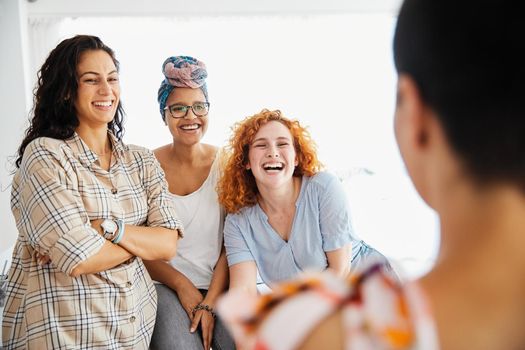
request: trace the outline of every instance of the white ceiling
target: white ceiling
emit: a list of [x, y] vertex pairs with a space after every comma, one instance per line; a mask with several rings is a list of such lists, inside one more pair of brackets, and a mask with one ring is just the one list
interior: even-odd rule
[[105, 16], [199, 16], [236, 15], [272, 15], [277, 14], [290, 15], [330, 14], [367, 12], [372, 13], [390, 13], [395, 15], [402, 0], [88, 0], [28, 0], [28, 18], [62, 17]]

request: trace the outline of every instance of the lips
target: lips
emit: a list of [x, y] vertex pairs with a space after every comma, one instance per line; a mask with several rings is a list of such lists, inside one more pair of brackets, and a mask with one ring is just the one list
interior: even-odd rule
[[273, 162], [269, 163], [264, 163], [263, 166], [262, 166], [265, 171], [271, 171], [273, 172], [278, 171], [282, 171], [284, 168], [284, 163], [280, 162]]
[[96, 101], [92, 103], [92, 104], [97, 107], [101, 107], [105, 108], [110, 107], [113, 105], [113, 101]]
[[186, 131], [190, 131], [199, 129], [202, 126], [198, 124], [187, 124], [179, 126], [179, 128]]
[[92, 102], [92, 105], [95, 110], [106, 113], [113, 113], [114, 107], [114, 100], [106, 100], [104, 101], [96, 101]]

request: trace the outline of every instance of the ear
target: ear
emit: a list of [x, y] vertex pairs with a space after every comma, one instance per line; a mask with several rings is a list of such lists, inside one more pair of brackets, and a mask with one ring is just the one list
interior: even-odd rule
[[403, 150], [414, 151], [423, 148], [428, 145], [429, 132], [428, 127], [428, 113], [429, 109], [422, 100], [419, 89], [413, 79], [409, 75], [401, 74], [398, 79], [397, 92], [397, 100], [395, 116], [395, 133], [398, 144], [403, 154]]
[[432, 194], [438, 179], [436, 174], [441, 171], [443, 166], [439, 158], [435, 158], [439, 155], [439, 139], [439, 126], [432, 110], [422, 99], [419, 88], [413, 79], [409, 76], [402, 74], [398, 77], [397, 94], [397, 102], [395, 116], [395, 134], [399, 149], [408, 173], [416, 189], [421, 196], [430, 206], [434, 207], [434, 198]]
[[251, 164], [250, 166], [249, 160], [245, 166], [245, 169], [248, 170], [252, 169], [251, 168]]

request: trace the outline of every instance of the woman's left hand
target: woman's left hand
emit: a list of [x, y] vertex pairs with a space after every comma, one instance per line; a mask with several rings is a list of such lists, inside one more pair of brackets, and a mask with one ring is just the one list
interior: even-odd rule
[[203, 344], [205, 350], [209, 350], [211, 346], [213, 335], [214, 326], [215, 320], [211, 312], [206, 310], [197, 310], [194, 315], [190, 329], [191, 333], [195, 332], [200, 322], [202, 334]]

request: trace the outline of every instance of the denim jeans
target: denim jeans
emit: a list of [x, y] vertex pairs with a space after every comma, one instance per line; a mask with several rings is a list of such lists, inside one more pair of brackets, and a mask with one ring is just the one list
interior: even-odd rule
[[351, 272], [354, 273], [358, 273], [369, 267], [374, 264], [378, 263], [384, 266], [384, 271], [391, 275], [395, 280], [399, 280], [399, 278], [386, 257], [375, 249], [367, 244], [363, 241], [361, 241], [357, 244], [353, 244], [352, 249]]
[[[150, 350], [203, 350], [203, 343], [200, 328], [197, 332], [193, 333], [189, 331], [191, 323], [187, 314], [179, 301], [177, 294], [170, 288], [162, 284], [155, 284], [158, 297], [158, 303], [156, 321], [150, 345]], [[233, 340], [218, 316], [215, 321], [212, 343], [211, 345], [213, 350], [225, 350], [236, 349]], [[200, 290], [205, 296], [206, 290]]]

